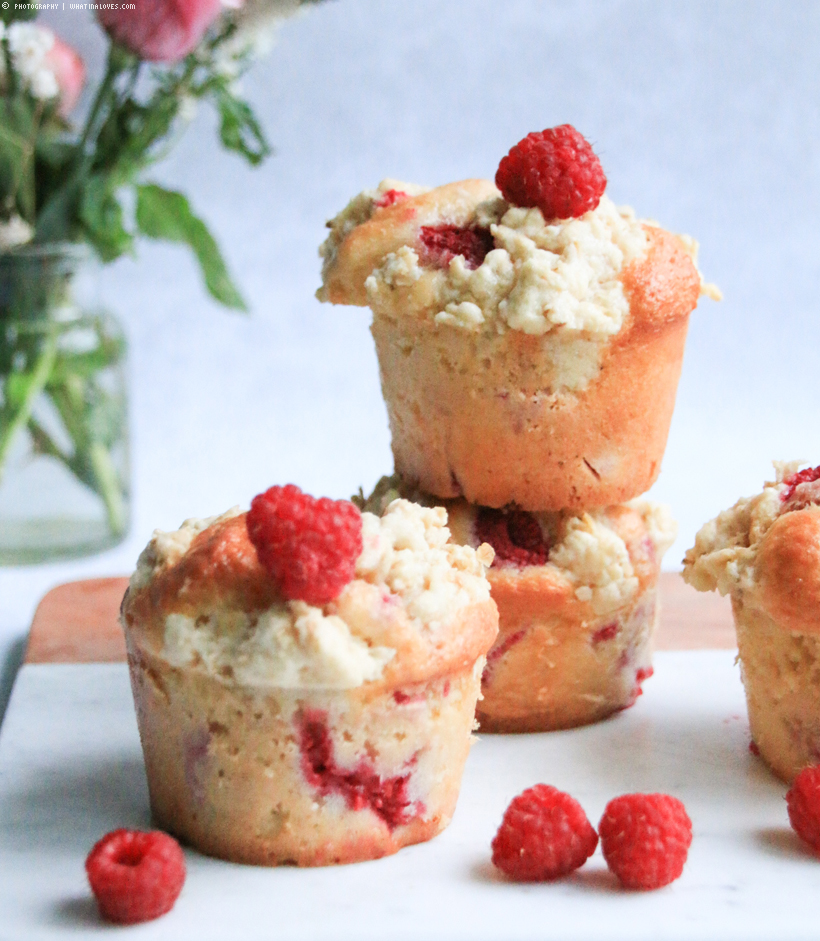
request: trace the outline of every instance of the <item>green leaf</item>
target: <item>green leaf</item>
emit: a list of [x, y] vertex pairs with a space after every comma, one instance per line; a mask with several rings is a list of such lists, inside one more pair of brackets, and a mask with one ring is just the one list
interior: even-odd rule
[[235, 97], [223, 85], [216, 88], [216, 100], [220, 115], [220, 138], [225, 147], [244, 156], [252, 166], [259, 165], [272, 151], [262, 129], [249, 105], [244, 101]]
[[231, 279], [217, 244], [202, 220], [194, 215], [185, 196], [178, 192], [167, 190], [155, 184], [137, 185], [136, 221], [140, 232], [151, 238], [187, 244], [195, 254], [200, 265], [207, 289], [216, 300], [230, 308], [247, 311], [247, 305]]
[[133, 244], [133, 236], [125, 228], [123, 222], [123, 212], [115, 192], [112, 192], [110, 179], [97, 175], [93, 175], [88, 178], [81, 194], [79, 210], [80, 219], [84, 226], [88, 239], [95, 248], [103, 261], [110, 262], [130, 250]]
[[38, 12], [34, 3], [28, 4], [20, 4], [12, 2], [6, 8], [0, 9], [0, 16], [5, 24], [9, 24], [14, 21], [24, 21], [34, 19]]

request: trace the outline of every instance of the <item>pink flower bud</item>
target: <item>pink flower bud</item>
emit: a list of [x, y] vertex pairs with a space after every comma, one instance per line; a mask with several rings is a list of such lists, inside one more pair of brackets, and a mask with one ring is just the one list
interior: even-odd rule
[[78, 102], [85, 81], [86, 73], [83, 61], [77, 52], [60, 38], [55, 35], [53, 44], [45, 58], [46, 64], [54, 74], [60, 91], [60, 98], [58, 112], [62, 117], [66, 117], [71, 112]]
[[144, 60], [158, 62], [174, 62], [183, 58], [197, 46], [207, 30], [222, 12], [222, 0], [139, 0], [135, 9], [113, 8], [99, 9], [97, 13], [100, 23], [114, 40], [124, 46]]

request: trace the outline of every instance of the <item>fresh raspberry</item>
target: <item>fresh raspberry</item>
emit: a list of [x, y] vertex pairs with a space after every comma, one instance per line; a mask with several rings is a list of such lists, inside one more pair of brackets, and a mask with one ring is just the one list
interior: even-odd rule
[[495, 181], [505, 199], [517, 207], [539, 207], [546, 221], [578, 217], [597, 206], [606, 187], [607, 180], [598, 158], [585, 138], [572, 125], [567, 124], [530, 134], [512, 148], [500, 162]]
[[669, 884], [680, 876], [692, 841], [692, 825], [682, 801], [667, 794], [628, 794], [613, 799], [607, 806], [598, 828], [604, 857], [609, 867], [625, 887], [635, 889], [655, 889]]
[[512, 565], [524, 566], [529, 565], [542, 565], [547, 562], [549, 547], [538, 521], [529, 513], [519, 510], [507, 511], [482, 507], [478, 510], [475, 526], [476, 537], [481, 542], [488, 542], [495, 551], [493, 566]]
[[786, 796], [789, 819], [792, 827], [801, 839], [810, 845], [815, 851], [820, 851], [820, 765], [805, 768], [799, 772]]
[[537, 784], [515, 797], [506, 810], [500, 827], [492, 842], [492, 862], [508, 876], [518, 881], [540, 881], [557, 879], [579, 868], [596, 849], [598, 838], [580, 804], [569, 795], [545, 784]]
[[362, 523], [360, 511], [349, 501], [326, 498], [317, 499], [302, 492], [296, 485], [275, 486], [253, 498], [247, 518], [248, 534], [264, 567], [279, 582], [282, 593], [288, 600], [302, 600], [314, 605], [323, 605], [333, 600], [354, 577], [355, 564], [362, 550]]
[[471, 269], [479, 267], [490, 250], [494, 249], [494, 239], [489, 229], [462, 227], [451, 225], [440, 225], [436, 226], [421, 226], [420, 239], [425, 250], [422, 262], [433, 267], [446, 268], [454, 257], [460, 255], [464, 257], [466, 266]]
[[152, 920], [170, 911], [182, 889], [186, 874], [184, 854], [176, 840], [161, 831], [144, 832], [124, 829], [118, 829], [109, 833], [96, 843], [87, 857], [85, 866], [89, 882], [102, 917], [109, 921], [122, 924], [132, 924]]
[[820, 466], [816, 466], [818, 467], [805, 469], [789, 476], [782, 481], [790, 488], [781, 495], [782, 502], [787, 502], [793, 497], [798, 486], [804, 483], [811, 483], [820, 479]]
[[408, 198], [408, 193], [394, 189], [390, 189], [383, 194], [380, 198], [376, 200], [374, 204], [376, 208], [385, 208], [391, 206], [397, 202], [402, 200]]

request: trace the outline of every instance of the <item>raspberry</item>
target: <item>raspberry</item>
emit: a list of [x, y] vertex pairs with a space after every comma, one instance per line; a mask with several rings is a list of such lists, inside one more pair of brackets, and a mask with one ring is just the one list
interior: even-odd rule
[[500, 827], [492, 842], [492, 862], [508, 876], [519, 881], [537, 881], [557, 879], [579, 868], [594, 851], [597, 845], [598, 837], [579, 803], [569, 795], [545, 784], [537, 784], [515, 797], [506, 810]]
[[489, 229], [460, 227], [453, 225], [441, 225], [437, 226], [421, 226], [420, 239], [425, 249], [423, 262], [431, 266], [443, 268], [447, 267], [452, 259], [458, 255], [464, 256], [467, 268], [474, 269], [479, 267], [490, 250], [494, 249], [494, 239]]
[[365, 758], [353, 769], [345, 769], [336, 763], [333, 744], [328, 727], [327, 714], [319, 710], [312, 710], [298, 718], [299, 730], [299, 745], [302, 756], [302, 770], [309, 784], [322, 795], [338, 792], [351, 810], [369, 809], [383, 819], [391, 831], [425, 811], [419, 802], [412, 803], [408, 794], [410, 772], [390, 778], [381, 778]]
[[692, 841], [692, 826], [682, 801], [667, 794], [627, 794], [609, 801], [599, 825], [599, 832], [603, 854], [608, 866], [625, 887], [635, 889], [655, 889], [669, 884], [680, 876]]
[[526, 630], [522, 629], [499, 640], [491, 649], [486, 656], [486, 664], [482, 676], [482, 683], [489, 683], [492, 678], [495, 666], [500, 659], [521, 640], [526, 634]]
[[380, 198], [375, 201], [375, 208], [385, 208], [391, 206], [401, 200], [408, 198], [408, 193], [394, 189], [390, 189], [383, 194]]
[[820, 479], [820, 466], [813, 468], [805, 469], [789, 476], [782, 481], [790, 488], [781, 495], [781, 499], [784, 503], [790, 500], [793, 496], [798, 486], [803, 483], [810, 483]]
[[572, 125], [567, 124], [530, 134], [512, 148], [500, 162], [495, 181], [505, 199], [517, 207], [539, 207], [546, 221], [577, 217], [596, 207], [606, 187], [607, 181], [599, 160], [584, 137]]
[[820, 765], [805, 768], [799, 772], [786, 796], [789, 819], [792, 827], [801, 839], [810, 845], [815, 850], [820, 851]]
[[314, 605], [323, 605], [333, 600], [354, 577], [355, 563], [362, 550], [362, 523], [360, 511], [350, 501], [312, 498], [293, 484], [282, 487], [276, 486], [253, 498], [247, 518], [247, 531], [262, 564], [279, 583], [283, 596], [290, 600], [302, 600]]
[[549, 546], [545, 539], [538, 521], [530, 514], [524, 511], [516, 510], [507, 511], [482, 507], [478, 511], [475, 526], [476, 537], [481, 542], [488, 542], [496, 552], [492, 566], [507, 564], [521, 566], [532, 565], [542, 565], [547, 562]]
[[152, 920], [170, 911], [181, 891], [186, 874], [183, 850], [174, 839], [161, 831], [146, 832], [119, 829], [109, 833], [96, 843], [87, 857], [85, 866], [89, 882], [102, 916], [109, 921], [122, 924], [131, 924]]

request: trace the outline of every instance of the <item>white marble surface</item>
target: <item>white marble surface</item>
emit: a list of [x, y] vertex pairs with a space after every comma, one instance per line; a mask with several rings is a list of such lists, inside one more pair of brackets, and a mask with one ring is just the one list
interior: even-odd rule
[[[820, 863], [788, 828], [783, 786], [751, 755], [742, 689], [731, 651], [659, 653], [655, 673], [636, 706], [609, 721], [579, 730], [529, 736], [482, 736], [470, 754], [456, 814], [450, 827], [434, 840], [382, 860], [350, 866], [310, 870], [243, 867], [187, 853], [188, 880], [171, 915], [132, 931], [144, 939], [280, 939], [284, 941], [418, 941], [549, 941], [673, 941], [766, 941], [816, 938], [820, 901]], [[147, 792], [125, 665], [24, 667], [0, 739], [0, 934], [9, 941], [96, 937], [101, 927], [85, 884], [83, 861], [92, 843], [115, 826], [148, 826]], [[682, 798], [693, 821], [694, 839], [682, 878], [665, 889], [647, 893], [620, 891], [598, 851], [575, 876], [554, 884], [516, 885], [501, 879], [489, 861], [489, 844], [510, 798], [540, 780], [573, 793], [596, 825], [608, 800], [621, 793], [663, 791]]]
[[[128, 572], [154, 527], [175, 528], [186, 516], [211, 514], [248, 499], [272, 483], [293, 481], [316, 493], [345, 496], [391, 469], [389, 440], [365, 311], [321, 306], [314, 298], [324, 220], [357, 191], [387, 175], [433, 184], [470, 176], [493, 176], [500, 157], [525, 133], [569, 120], [593, 140], [605, 164], [611, 197], [701, 241], [701, 269], [725, 291], [721, 305], [704, 299], [694, 317], [664, 469], [653, 494], [671, 503], [682, 531], [666, 562], [675, 568], [699, 525], [740, 496], [758, 490], [774, 458], [820, 459], [818, 423], [820, 320], [816, 314], [816, 286], [820, 277], [820, 101], [816, 57], [820, 7], [809, 0], [680, 3], [632, 0], [447, 0], [332, 0], [287, 23], [271, 56], [245, 82], [278, 153], [256, 172], [216, 150], [212, 116], [202, 112], [156, 177], [186, 191], [217, 234], [254, 310], [248, 318], [222, 312], [204, 297], [193, 265], [183, 249], [144, 244], [138, 260], [118, 263], [103, 273], [102, 298], [123, 318], [131, 343], [134, 526], [125, 545], [91, 560], [0, 571], [0, 649], [7, 685], [36, 602], [50, 586], [68, 579]], [[51, 22], [99, 67], [101, 43], [86, 13], [52, 13]]]

